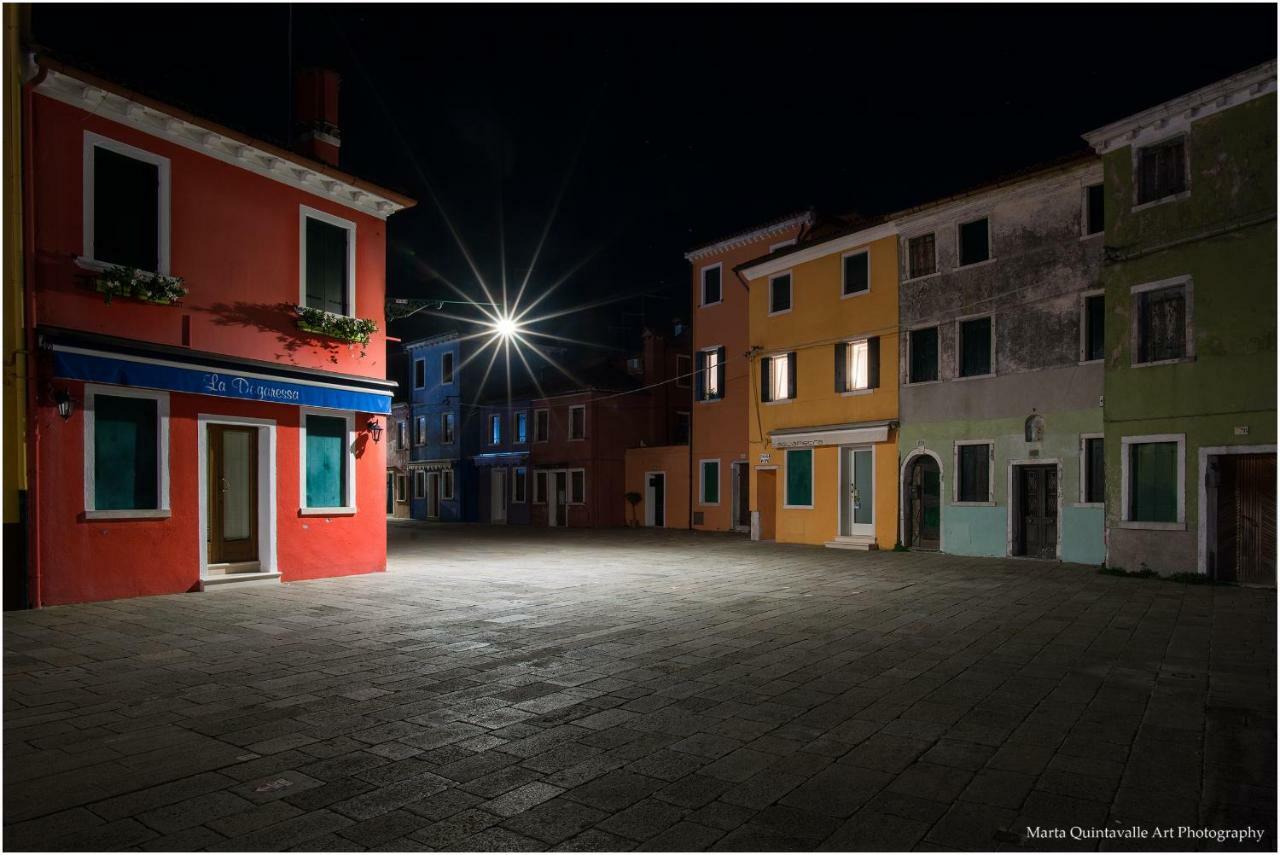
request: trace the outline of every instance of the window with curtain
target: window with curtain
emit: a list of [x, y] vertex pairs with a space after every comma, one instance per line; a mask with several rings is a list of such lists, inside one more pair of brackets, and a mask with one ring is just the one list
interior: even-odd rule
[[795, 352], [765, 357], [762, 361], [762, 402], [769, 402], [795, 399], [797, 390], [796, 385]]
[[350, 231], [346, 228], [308, 215], [305, 219], [305, 262], [306, 306], [340, 315], [351, 315], [351, 308], [348, 304], [349, 266], [348, 261]]
[[345, 418], [314, 415], [306, 415], [305, 420], [305, 508], [335, 508], [344, 507], [348, 505], [347, 470], [348, 465], [347, 438], [347, 422]]
[[813, 506], [813, 449], [788, 449], [786, 455], [785, 506]]
[[159, 405], [157, 399], [95, 393], [93, 397], [94, 417], [93, 435], [94, 505], [90, 510], [155, 510], [160, 508], [159, 483]]

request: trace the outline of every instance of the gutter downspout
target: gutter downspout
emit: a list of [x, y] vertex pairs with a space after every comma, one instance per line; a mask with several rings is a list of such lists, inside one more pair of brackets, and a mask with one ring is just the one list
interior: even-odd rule
[[27, 462], [28, 480], [27, 504], [28, 520], [28, 606], [39, 609], [43, 605], [40, 524], [40, 456], [41, 438], [37, 406], [37, 353], [35, 283], [35, 230], [33, 174], [33, 155], [35, 148], [33, 105], [34, 90], [45, 78], [48, 69], [41, 67], [35, 77], [23, 84], [22, 118], [23, 170], [23, 271], [26, 348], [25, 360], [27, 410], [28, 456]]

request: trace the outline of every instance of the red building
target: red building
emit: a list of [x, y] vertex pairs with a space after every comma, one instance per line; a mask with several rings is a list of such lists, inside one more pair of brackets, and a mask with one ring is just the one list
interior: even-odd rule
[[[42, 58], [24, 89], [26, 290], [29, 349], [37, 354], [30, 383], [30, 544], [27, 601], [34, 606], [196, 590], [231, 582], [275, 582], [385, 570], [385, 442], [376, 441], [390, 411], [392, 384], [386, 378], [384, 324], [386, 217], [414, 202], [338, 170], [337, 76], [311, 71], [300, 78], [297, 109], [303, 154], [259, 141], [53, 61]], [[378, 326], [361, 345], [359, 318]]]

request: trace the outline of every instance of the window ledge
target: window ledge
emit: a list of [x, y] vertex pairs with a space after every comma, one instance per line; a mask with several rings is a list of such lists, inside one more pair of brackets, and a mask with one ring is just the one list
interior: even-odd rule
[[1184, 363], [1195, 362], [1195, 356], [1186, 356], [1184, 357], [1146, 362], [1131, 363], [1131, 368], [1142, 368], [1174, 365]]
[[331, 507], [327, 508], [299, 508], [299, 516], [349, 516], [354, 515], [357, 511], [357, 507]]
[[955, 501], [950, 504], [957, 507], [992, 507], [996, 506], [996, 502], [992, 501]]
[[1080, 366], [1085, 366], [1105, 363], [1105, 358], [1098, 359], [1089, 359], [1079, 360], [1077, 364]]
[[122, 520], [145, 519], [167, 519], [171, 517], [171, 509], [116, 509], [114, 510], [85, 510], [84, 515], [84, 520]]
[[1164, 204], [1183, 200], [1190, 197], [1192, 191], [1188, 190], [1136, 205], [1130, 208], [1130, 213], [1135, 213], [1159, 206]]
[[990, 257], [982, 261], [970, 263], [971, 264], [957, 264], [954, 270], [958, 271], [974, 269], [992, 264], [998, 260], [997, 257]]
[[1135, 530], [1178, 531], [1186, 531], [1186, 526], [1185, 522], [1171, 522], [1137, 521], [1123, 520], [1118, 523], [1118, 527], [1122, 529]]
[[843, 397], [852, 397], [868, 395], [876, 391], [876, 387], [869, 387], [871, 388], [859, 389], [852, 389], [843, 391], [839, 394]]
[[961, 382], [988, 379], [993, 378], [997, 376], [995, 372], [991, 372], [979, 375], [957, 376], [950, 378], [953, 381]]
[[792, 505], [784, 504], [782, 509], [791, 510], [812, 510], [816, 507], [812, 504], [806, 505]]
[[1101, 502], [1076, 502], [1071, 504], [1071, 507], [1076, 508], [1094, 508], [1101, 509], [1105, 507], [1105, 504]]
[[705, 308], [709, 308], [715, 306], [720, 305], [725, 301], [720, 300], [708, 303], [701, 303], [699, 306], [700, 309]]
[[909, 381], [903, 386], [915, 387], [919, 387], [933, 385], [937, 385], [943, 382], [940, 378], [933, 380]]
[[1106, 231], [1100, 231], [1091, 234], [1087, 234], [1083, 235], [1078, 239], [1081, 241], [1088, 241], [1103, 237], [1104, 237]]
[[785, 399], [773, 400], [765, 402], [760, 402], [765, 406], [772, 406], [790, 404], [797, 399], [791, 398], [787, 398]]
[[721, 397], [716, 397], [714, 398], [706, 398], [700, 399], [695, 402], [698, 404], [708, 404], [717, 403], [725, 399]]
[[767, 314], [767, 317], [774, 317], [791, 313], [793, 308], [788, 308], [782, 310], [772, 311]]
[[841, 297], [842, 300], [847, 299], [864, 296], [870, 293], [870, 287], [858, 291], [848, 292], [842, 292]]
[[[75, 265], [84, 270], [95, 273], [100, 273], [110, 269], [121, 268], [125, 267], [125, 265], [101, 261], [84, 256], [79, 256], [75, 258]], [[155, 271], [139, 270], [138, 272], [144, 276], [149, 278], [159, 275], [169, 275]]]

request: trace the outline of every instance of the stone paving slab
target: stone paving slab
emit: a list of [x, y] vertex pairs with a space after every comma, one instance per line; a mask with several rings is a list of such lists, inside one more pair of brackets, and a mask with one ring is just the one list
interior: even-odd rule
[[[1090, 568], [1048, 563], [751, 543], [737, 536], [640, 530], [598, 531], [391, 524], [389, 573], [218, 593], [144, 598], [5, 615], [4, 844], [8, 850], [285, 851], [543, 850], [594, 851], [1145, 849], [1276, 849], [1276, 600], [1270, 591], [1099, 576]], [[1028, 829], [1255, 828], [1264, 834], [1245, 845], [1211, 840], [1036, 839]]]

